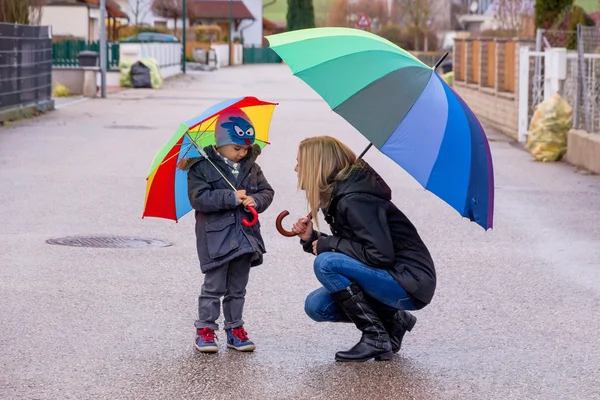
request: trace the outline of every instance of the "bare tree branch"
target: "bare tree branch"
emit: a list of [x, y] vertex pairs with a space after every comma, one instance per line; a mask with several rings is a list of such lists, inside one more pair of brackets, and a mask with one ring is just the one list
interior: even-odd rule
[[531, 1], [527, 0], [496, 0], [492, 5], [495, 19], [498, 23], [498, 28], [502, 30], [513, 31], [518, 35], [521, 31], [524, 17], [532, 15], [532, 11], [530, 5]]
[[144, 20], [150, 11], [151, 7], [151, 4], [149, 4], [149, 0], [130, 0], [129, 5], [130, 11], [133, 16], [135, 26], [138, 26], [145, 21]]
[[35, 25], [39, 25], [42, 13], [42, 7], [44, 3], [44, 0], [0, 0], [0, 22], [4, 22], [24, 24]]

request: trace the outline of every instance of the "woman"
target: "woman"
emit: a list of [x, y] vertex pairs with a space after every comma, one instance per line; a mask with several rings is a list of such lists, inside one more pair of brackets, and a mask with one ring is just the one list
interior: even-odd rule
[[389, 360], [394, 352], [399, 352], [405, 332], [412, 330], [417, 318], [406, 310], [420, 310], [432, 300], [436, 284], [435, 268], [429, 252], [412, 223], [391, 201], [391, 190], [379, 175], [364, 161], [360, 159], [345, 145], [332, 137], [324, 136], [307, 139], [300, 143], [296, 167], [299, 189], [304, 189], [313, 217], [321, 208], [333, 234], [327, 235], [314, 230], [312, 221], [305, 217], [294, 224], [293, 231], [299, 235], [304, 250], [315, 254], [314, 271], [323, 287], [311, 293], [306, 300], [305, 309], [309, 317], [319, 322], [353, 322], [362, 333], [360, 341], [348, 351], [337, 352], [335, 357], [337, 361]]

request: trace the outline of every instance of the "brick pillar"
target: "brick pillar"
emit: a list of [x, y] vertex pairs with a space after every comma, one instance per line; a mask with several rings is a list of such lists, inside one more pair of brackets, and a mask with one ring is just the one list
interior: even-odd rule
[[465, 62], [466, 73], [465, 82], [470, 83], [472, 83], [473, 73], [472, 69], [473, 59], [473, 50], [472, 52], [473, 44], [472, 39], [467, 39], [466, 42], [466, 54], [463, 59]]
[[455, 74], [454, 80], [459, 81], [460, 79], [460, 72], [461, 66], [460, 62], [461, 58], [461, 40], [459, 39], [454, 39], [453, 58], [453, 70]]
[[496, 93], [503, 91], [504, 85], [505, 56], [505, 39], [495, 39], [496, 43], [496, 69], [495, 67], [496, 74], [495, 89]]
[[481, 54], [480, 71], [480, 82], [479, 86], [482, 87], [487, 84], [488, 74], [488, 69], [487, 71], [488, 64], [488, 60], [487, 56], [489, 49], [489, 40], [481, 40], [481, 49], [480, 56]]

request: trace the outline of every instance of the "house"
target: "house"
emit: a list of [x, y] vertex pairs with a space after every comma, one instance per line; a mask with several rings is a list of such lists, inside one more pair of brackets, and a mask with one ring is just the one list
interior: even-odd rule
[[[100, 17], [99, 0], [47, 0], [42, 9], [42, 15], [40, 25], [48, 25], [52, 27], [52, 33], [54, 37], [64, 37], [80, 39], [87, 41], [95, 41], [99, 40], [100, 32]], [[117, 36], [117, 26], [128, 23], [128, 16], [114, 0], [106, 0], [107, 36], [109, 40], [114, 40]]]
[[261, 46], [263, 41], [263, 31], [262, 2], [258, 0], [194, 0], [191, 5], [192, 9], [191, 11], [195, 19], [189, 23], [193, 24], [203, 25], [219, 25], [224, 33], [224, 36], [229, 36], [229, 20], [231, 15], [233, 22], [233, 39], [239, 38], [245, 46]]
[[[243, 44], [260, 46], [263, 38], [262, 13], [262, 0], [193, 0], [188, 2], [188, 17], [187, 26], [200, 25], [221, 25], [223, 35], [228, 37], [230, 4], [234, 21], [234, 27], [233, 38], [243, 38]], [[152, 0], [115, 0], [128, 15], [132, 25], [136, 24], [149, 26], [165, 28], [174, 31], [175, 25], [182, 28], [182, 20], [168, 19], [154, 14], [151, 8]]]

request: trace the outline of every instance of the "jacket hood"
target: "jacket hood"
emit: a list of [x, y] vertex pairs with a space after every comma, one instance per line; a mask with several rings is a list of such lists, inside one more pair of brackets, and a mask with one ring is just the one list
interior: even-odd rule
[[385, 182], [370, 165], [360, 158], [356, 163], [347, 179], [335, 182], [331, 198], [332, 202], [336, 201], [343, 196], [355, 193], [369, 194], [387, 201], [391, 201], [391, 190]]
[[[248, 164], [250, 161], [250, 165], [254, 163], [262, 151], [260, 147], [255, 143], [249, 150], [247, 155], [242, 159], [241, 164]], [[185, 158], [181, 159], [178, 164], [177, 167], [182, 170], [186, 171], [192, 168], [198, 162], [205, 159], [204, 155], [199, 157]], [[214, 146], [210, 145], [203, 148], [207, 155], [213, 160], [217, 160], [220, 159]]]

